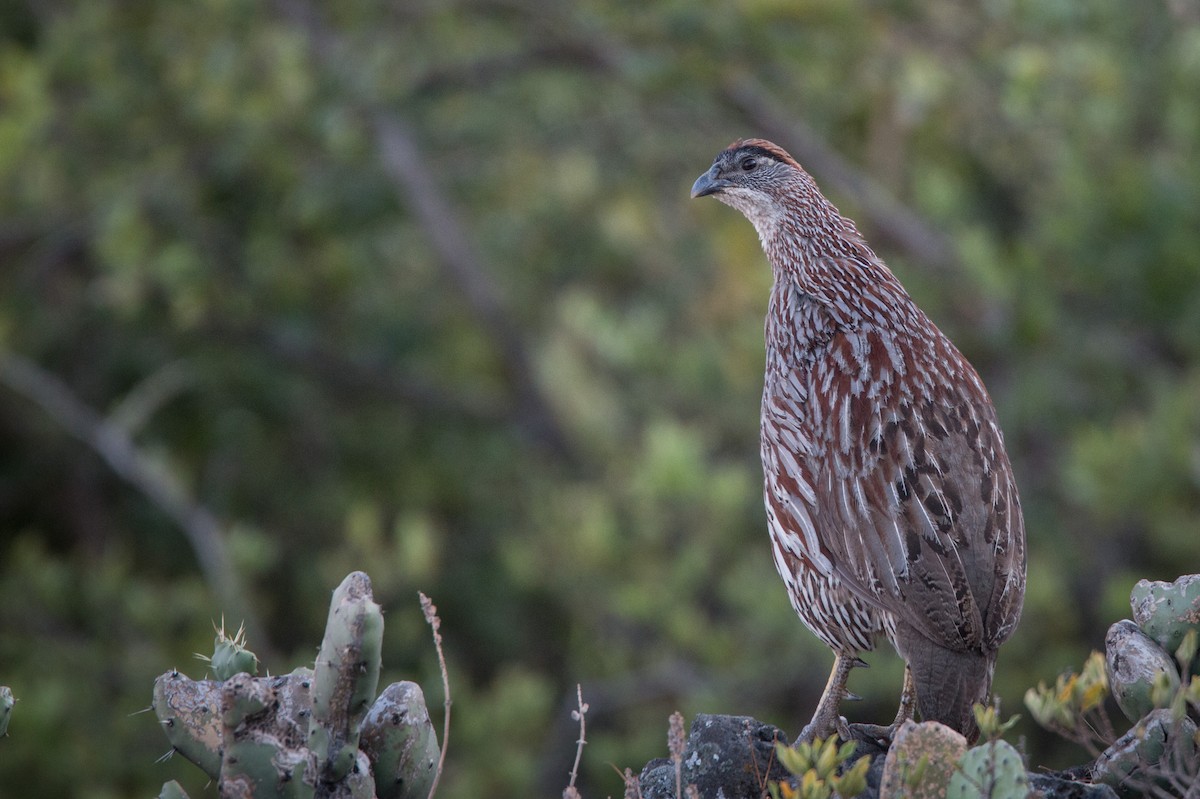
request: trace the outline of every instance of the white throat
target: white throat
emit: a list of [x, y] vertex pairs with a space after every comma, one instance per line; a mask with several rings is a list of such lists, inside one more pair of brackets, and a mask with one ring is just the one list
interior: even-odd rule
[[763, 193], [739, 187], [726, 188], [715, 195], [718, 200], [740, 211], [754, 226], [765, 249], [768, 242], [776, 236], [785, 218], [784, 210], [782, 206], [766, 197]]

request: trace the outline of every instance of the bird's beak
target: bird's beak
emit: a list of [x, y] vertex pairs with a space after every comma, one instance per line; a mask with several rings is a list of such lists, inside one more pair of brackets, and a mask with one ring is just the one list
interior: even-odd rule
[[710, 170], [700, 176], [695, 182], [691, 190], [691, 197], [694, 198], [702, 197], [717, 193], [728, 187], [730, 185], [729, 181], [718, 177], [718, 168], [714, 165]]

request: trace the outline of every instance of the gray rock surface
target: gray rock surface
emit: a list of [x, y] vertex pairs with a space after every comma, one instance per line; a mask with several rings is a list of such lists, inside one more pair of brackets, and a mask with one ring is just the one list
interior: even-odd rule
[[[682, 764], [682, 786], [694, 785], [700, 799], [763, 799], [767, 780], [786, 780], [789, 775], [779, 765], [774, 753], [774, 742], [790, 742], [785, 732], [750, 717], [701, 714], [693, 721], [687, 741]], [[1029, 773], [1031, 796], [1046, 799], [1117, 799], [1117, 794], [1107, 785], [1074, 781], [1065, 774]], [[677, 799], [674, 763], [668, 758], [659, 758], [648, 763], [639, 777], [643, 799]], [[869, 754], [875, 758], [868, 773], [868, 787], [861, 799], [878, 799], [881, 775], [887, 750], [868, 735], [863, 737], [852, 761]]]

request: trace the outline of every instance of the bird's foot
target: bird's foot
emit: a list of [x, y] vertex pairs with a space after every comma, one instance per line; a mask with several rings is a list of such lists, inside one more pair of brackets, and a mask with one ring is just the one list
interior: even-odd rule
[[844, 740], [852, 740], [872, 743], [885, 750], [889, 747], [901, 724], [897, 723], [885, 726], [872, 724], [857, 723], [848, 725], [848, 735], [844, 736]]
[[795, 740], [794, 744], [809, 743], [817, 739], [825, 740], [835, 734], [843, 741], [853, 740], [853, 725], [849, 724], [844, 716], [829, 717], [815, 718], [803, 728]]

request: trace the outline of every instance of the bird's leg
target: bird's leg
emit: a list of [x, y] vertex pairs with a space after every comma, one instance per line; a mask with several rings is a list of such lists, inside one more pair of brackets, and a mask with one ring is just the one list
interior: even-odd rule
[[891, 725], [887, 726], [868, 724], [854, 724], [851, 732], [858, 738], [866, 738], [889, 742], [893, 739], [895, 734], [903, 724], [913, 718], [916, 700], [915, 682], [910, 669], [906, 663], [904, 674], [904, 679], [900, 704], [895, 719]]
[[903, 686], [900, 704], [892, 727], [894, 733], [904, 722], [913, 719], [916, 700], [915, 682], [910, 668], [906, 663], [905, 668]]
[[839, 706], [841, 701], [848, 696], [846, 688], [849, 674], [852, 669], [863, 662], [858, 657], [836, 652], [835, 661], [825, 688], [812, 719], [800, 733], [796, 742], [810, 742], [816, 738], [825, 738], [835, 731], [845, 740], [849, 740], [850, 735], [846, 722], [839, 714]]

